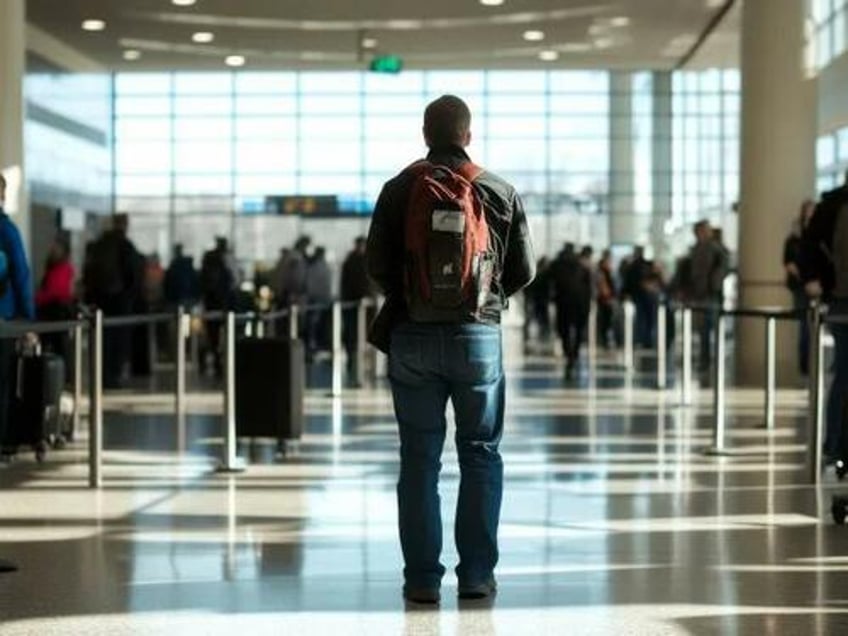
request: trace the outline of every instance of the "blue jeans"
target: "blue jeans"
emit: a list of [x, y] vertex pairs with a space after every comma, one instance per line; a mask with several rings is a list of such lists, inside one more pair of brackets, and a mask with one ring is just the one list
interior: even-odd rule
[[825, 453], [832, 456], [836, 456], [844, 460], [848, 459], [848, 441], [845, 430], [848, 425], [848, 384], [848, 325], [832, 325], [831, 330], [835, 341], [834, 364], [834, 376], [827, 404], [827, 435], [825, 445]]
[[440, 561], [442, 546], [442, 525], [438, 487], [441, 458], [446, 432], [445, 410], [448, 399], [452, 400], [456, 417], [456, 440], [461, 476], [455, 524], [455, 540], [460, 560], [456, 573], [461, 585], [478, 585], [489, 580], [498, 561], [497, 536], [503, 488], [503, 464], [498, 450], [503, 428], [505, 393], [500, 329], [496, 327], [480, 324], [438, 325], [406, 324], [395, 329], [392, 335], [389, 362], [389, 372], [401, 444], [400, 476], [397, 488], [400, 538], [405, 562], [404, 577], [409, 587], [438, 588], [446, 570]]

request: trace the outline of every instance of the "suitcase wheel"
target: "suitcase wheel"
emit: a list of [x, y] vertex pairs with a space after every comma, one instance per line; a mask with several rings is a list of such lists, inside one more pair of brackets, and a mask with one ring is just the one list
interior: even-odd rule
[[843, 481], [848, 473], [848, 465], [842, 460], [838, 460], [835, 465], [835, 469], [836, 475], [839, 481]]
[[848, 499], [841, 497], [834, 497], [831, 510], [834, 521], [837, 525], [845, 525], [846, 520], [846, 516], [848, 516]]

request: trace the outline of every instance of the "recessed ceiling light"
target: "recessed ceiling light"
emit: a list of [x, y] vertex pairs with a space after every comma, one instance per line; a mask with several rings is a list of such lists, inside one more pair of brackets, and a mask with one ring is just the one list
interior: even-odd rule
[[488, 6], [499, 6], [503, 4], [504, 4], [504, 0], [479, 0], [481, 5]]
[[631, 21], [629, 17], [625, 16], [618, 16], [614, 17], [610, 20], [610, 24], [615, 27], [625, 27], [630, 25]]
[[725, 4], [726, 0], [706, 0], [706, 4], [707, 8], [712, 9], [716, 9], [721, 7]]
[[555, 50], [544, 50], [539, 53], [539, 59], [548, 62], [555, 61], [559, 59], [559, 52]]
[[193, 6], [196, 2], [196, 0], [172, 0], [172, 3], [177, 6]]
[[140, 51], [134, 49], [130, 49], [123, 52], [123, 59], [127, 61], [136, 61], [140, 59], [142, 55]]
[[614, 43], [612, 38], [605, 37], [607, 38], [599, 38], [594, 41], [595, 48], [600, 49], [607, 49], [612, 47]]
[[214, 41], [215, 37], [213, 33], [209, 32], [197, 32], [192, 35], [193, 42], [198, 43], [210, 43]]
[[97, 19], [88, 19], [83, 21], [81, 25], [83, 30], [92, 32], [103, 31], [106, 27], [105, 21]]
[[366, 37], [362, 39], [361, 44], [362, 48], [367, 49], [375, 49], [378, 44], [378, 39], [371, 37]]
[[523, 38], [527, 41], [540, 41], [544, 40], [545, 36], [544, 32], [540, 30], [528, 30], [523, 33]]
[[246, 61], [245, 57], [240, 55], [231, 55], [226, 57], [225, 62], [228, 66], [235, 67], [240, 67], [245, 65]]

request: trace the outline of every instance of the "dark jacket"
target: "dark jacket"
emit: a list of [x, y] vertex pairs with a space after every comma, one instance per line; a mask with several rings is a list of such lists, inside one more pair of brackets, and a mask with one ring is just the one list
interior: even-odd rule
[[840, 215], [848, 210], [848, 184], [824, 194], [802, 236], [801, 251], [801, 273], [804, 282], [819, 281], [823, 289], [826, 300], [831, 298], [836, 282], [833, 258], [833, 243]]
[[0, 207], [0, 245], [6, 256], [8, 268], [8, 283], [6, 291], [0, 298], [0, 319], [10, 320], [19, 319], [26, 319], [31, 320], [35, 318], [35, 311], [33, 285], [30, 268], [27, 260], [24, 246], [19, 230], [5, 212]]
[[[408, 319], [404, 290], [404, 274], [406, 258], [404, 243], [404, 225], [413, 177], [407, 169], [385, 184], [376, 205], [368, 237], [367, 264], [370, 277], [386, 297], [387, 301], [372, 329], [370, 342], [382, 350], [387, 352], [392, 328]], [[492, 173], [484, 171], [474, 182], [475, 189], [482, 200], [491, 235], [491, 248], [496, 256], [496, 274], [492, 286], [493, 293], [481, 313], [489, 323], [499, 324], [501, 312], [506, 308], [507, 299], [530, 283], [535, 275], [535, 260], [528, 226], [522, 202], [512, 186]], [[454, 146], [430, 151], [426, 159], [430, 162], [456, 169], [470, 159], [463, 149]]]
[[140, 271], [138, 265], [140, 255], [132, 242], [119, 230], [111, 230], [104, 233], [96, 240], [88, 246], [83, 276], [86, 302], [100, 306], [109, 305], [116, 299], [120, 299], [120, 304], [131, 303], [141, 289]]
[[174, 257], [166, 272], [164, 280], [164, 295], [167, 302], [173, 305], [187, 304], [199, 299], [199, 278], [191, 257], [187, 256]]
[[578, 314], [588, 314], [591, 305], [592, 293], [592, 275], [590, 270], [582, 264], [577, 255], [572, 252], [562, 252], [554, 263], [551, 268], [555, 297], [558, 305], [568, 307]]
[[360, 252], [354, 250], [348, 255], [343, 264], [341, 276], [340, 295], [342, 301], [358, 301], [371, 295], [372, 293], [371, 283], [368, 276], [366, 256]]

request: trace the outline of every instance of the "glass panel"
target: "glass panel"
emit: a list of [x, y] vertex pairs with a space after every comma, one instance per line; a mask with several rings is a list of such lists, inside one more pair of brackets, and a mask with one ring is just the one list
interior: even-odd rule
[[237, 95], [259, 95], [290, 94], [296, 92], [296, 74], [292, 72], [288, 73], [253, 72], [241, 72], [236, 74], [235, 85]]
[[426, 92], [434, 98], [447, 94], [454, 94], [461, 92], [464, 100], [472, 93], [483, 93], [485, 85], [485, 73], [480, 71], [434, 71], [426, 73]]
[[239, 116], [246, 115], [267, 115], [288, 116], [296, 114], [297, 108], [297, 101], [295, 95], [239, 95], [236, 100], [236, 112]]
[[115, 75], [115, 87], [116, 93], [122, 96], [141, 95], [159, 95], [169, 93], [171, 89], [171, 83], [172, 79], [170, 74], [150, 73], [120, 73]]
[[226, 173], [232, 171], [232, 149], [229, 140], [217, 142], [190, 142], [176, 143], [174, 148], [175, 160], [175, 169], [178, 175], [181, 173], [196, 174], [207, 172]]
[[550, 77], [550, 89], [555, 92], [580, 93], [593, 93], [606, 95], [608, 93], [610, 81], [608, 72], [588, 71], [557, 71], [549, 73]]
[[195, 117], [209, 115], [229, 115], [232, 113], [233, 101], [231, 97], [201, 97], [179, 96], [175, 98], [175, 115], [180, 116]]
[[300, 74], [299, 79], [300, 79], [299, 86], [302, 94], [339, 93], [359, 93], [361, 89], [361, 83], [362, 73], [352, 72], [305, 72]]
[[357, 141], [349, 140], [343, 143], [336, 141], [331, 142], [314, 140], [300, 147], [300, 163], [299, 168], [301, 175], [336, 172], [357, 173], [361, 171], [362, 163], [361, 144]]
[[174, 137], [177, 141], [190, 140], [206, 140], [229, 139], [232, 135], [232, 131], [233, 127], [231, 118], [209, 117], [202, 118], [179, 118], [174, 120]]
[[232, 93], [234, 79], [232, 73], [176, 73], [174, 76], [174, 90], [177, 95], [221, 95]]

